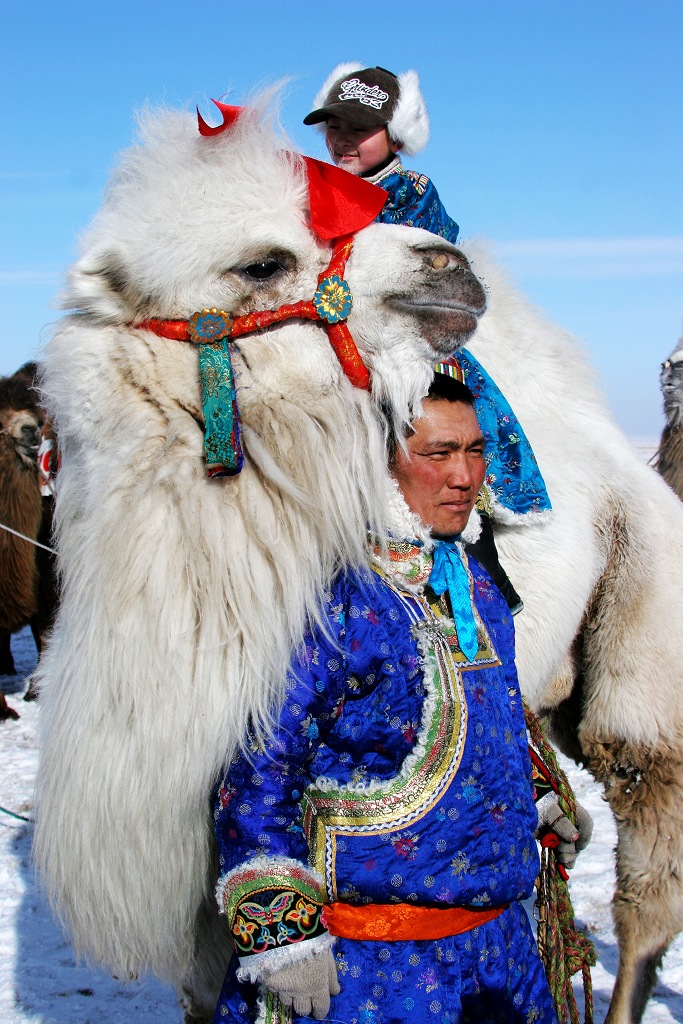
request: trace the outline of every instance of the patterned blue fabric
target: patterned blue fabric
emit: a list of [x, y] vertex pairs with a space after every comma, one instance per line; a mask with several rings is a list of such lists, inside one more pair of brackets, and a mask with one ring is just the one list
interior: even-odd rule
[[[521, 905], [515, 903], [497, 919], [464, 934], [433, 941], [407, 943], [354, 941], [338, 937], [333, 948], [342, 993], [333, 1000], [327, 1020], [347, 1024], [486, 1024], [557, 1024], [557, 1019], [526, 913]], [[238, 982], [233, 957], [221, 993], [213, 1024], [229, 1021], [241, 1024], [258, 1019], [258, 991], [256, 986]], [[294, 1014], [294, 1022], [313, 1022], [315, 1018]], [[286, 1018], [272, 1014], [273, 1024]]]
[[[326, 605], [330, 633], [311, 633], [292, 666], [276, 738], [264, 749], [255, 749], [235, 760], [215, 790], [214, 817], [222, 879], [250, 865], [290, 860], [322, 870], [326, 900], [338, 899], [351, 903], [412, 903], [423, 906], [512, 906], [497, 919], [461, 936], [436, 941], [396, 943], [336, 941], [334, 948], [342, 991], [334, 997], [328, 1019], [353, 1023], [481, 1020], [556, 1024], [556, 1016], [524, 912], [515, 903], [531, 894], [539, 865], [534, 833], [536, 821], [524, 719], [514, 662], [514, 639], [510, 612], [486, 573], [471, 561], [474, 605], [480, 622], [480, 648], [475, 665], [466, 664], [451, 630], [454, 697], [438, 703], [432, 689], [433, 658], [425, 661], [424, 600], [367, 571], [338, 577]], [[327, 800], [361, 801], [379, 786], [381, 811], [377, 826], [348, 812], [329, 857], [316, 854], [312, 831], [320, 827], [321, 811], [306, 815], [321, 791]], [[256, 1018], [257, 988], [237, 981], [234, 963], [229, 970], [214, 1021], [253, 1022]], [[404, 817], [395, 781], [419, 777], [419, 809]], [[440, 757], [447, 759], [448, 779], [430, 773]], [[439, 735], [445, 721], [448, 742]]]
[[205, 429], [204, 448], [209, 476], [235, 475], [242, 470], [244, 457], [240, 439], [240, 428], [229, 340], [224, 338], [214, 344], [198, 344], [199, 371]]
[[418, 227], [445, 238], [455, 245], [459, 232], [459, 226], [447, 213], [433, 184], [430, 179], [413, 171], [404, 170], [400, 165], [395, 172], [375, 182], [387, 192], [389, 197], [377, 219], [380, 223], [390, 223]]
[[495, 501], [517, 515], [551, 510], [551, 502], [533, 451], [515, 414], [501, 391], [474, 356], [465, 349], [461, 349], [455, 355], [462, 368], [466, 383], [474, 395], [477, 417], [486, 440], [487, 486]]

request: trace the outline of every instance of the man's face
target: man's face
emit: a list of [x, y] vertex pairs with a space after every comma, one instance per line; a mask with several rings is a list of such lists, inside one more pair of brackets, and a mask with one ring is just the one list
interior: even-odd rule
[[387, 159], [394, 150], [389, 141], [388, 133], [385, 126], [366, 128], [358, 127], [340, 118], [330, 117], [327, 122], [326, 133], [326, 145], [334, 163], [353, 174], [360, 175], [374, 168]]
[[409, 507], [438, 538], [453, 537], [464, 529], [485, 476], [485, 442], [473, 407], [465, 403], [426, 399], [423, 404], [424, 415], [413, 422], [414, 431], [407, 440], [407, 455], [399, 448], [392, 468], [392, 472]]

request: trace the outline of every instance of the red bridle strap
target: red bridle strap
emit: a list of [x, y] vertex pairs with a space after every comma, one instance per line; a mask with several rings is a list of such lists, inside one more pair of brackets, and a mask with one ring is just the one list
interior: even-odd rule
[[[255, 311], [233, 319], [224, 313], [226, 330], [222, 337], [234, 338], [260, 330], [289, 319], [304, 319], [324, 322], [330, 343], [349, 381], [356, 387], [370, 390], [370, 375], [363, 362], [344, 318], [332, 323], [320, 313], [313, 301], [301, 301], [296, 303], [284, 305], [275, 310]], [[190, 320], [151, 319], [132, 325], [138, 329], [149, 330], [161, 337], [185, 342], [206, 343], [203, 339], [199, 340], [190, 333]], [[353, 246], [353, 236], [348, 236], [339, 240], [334, 247], [329, 266], [318, 277], [319, 286], [330, 278], [338, 278], [343, 285], [346, 264]], [[217, 314], [222, 311], [206, 311]]]

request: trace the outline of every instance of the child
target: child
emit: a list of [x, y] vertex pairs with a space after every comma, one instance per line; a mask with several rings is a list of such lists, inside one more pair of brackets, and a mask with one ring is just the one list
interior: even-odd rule
[[398, 154], [401, 150], [412, 156], [424, 147], [429, 138], [429, 123], [416, 72], [409, 71], [399, 77], [380, 67], [361, 69], [355, 64], [343, 64], [334, 69], [314, 101], [316, 107], [304, 120], [304, 124], [321, 126], [325, 132], [327, 148], [335, 164], [380, 186], [388, 193], [389, 198], [378, 219], [382, 222], [419, 227], [442, 236], [453, 243], [457, 241], [459, 228], [446, 211], [432, 182], [424, 175], [403, 168]]
[[[316, 97], [313, 111], [304, 118], [304, 125], [320, 125], [325, 132], [325, 140], [332, 161], [337, 165], [383, 188], [389, 197], [378, 217], [378, 221], [422, 228], [457, 243], [459, 226], [447, 213], [432, 182], [424, 175], [402, 167], [399, 151], [414, 155], [426, 145], [429, 135], [429, 122], [416, 71], [409, 71], [398, 77], [382, 67], [364, 68], [357, 64], [342, 64], [335, 68]], [[499, 561], [488, 509], [486, 485], [478, 505], [480, 528], [479, 537], [467, 548], [482, 564], [501, 591], [514, 615], [522, 610], [523, 604]], [[462, 356], [483, 372], [472, 356]]]

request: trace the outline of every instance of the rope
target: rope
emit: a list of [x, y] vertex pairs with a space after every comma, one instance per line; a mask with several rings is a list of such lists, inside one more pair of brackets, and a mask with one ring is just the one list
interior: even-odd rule
[[56, 550], [37, 541], [9, 527], [4, 524], [0, 523], [0, 528], [24, 540], [53, 554], [57, 554]]
[[33, 823], [34, 820], [25, 816], [12, 811], [0, 805], [0, 812], [1, 812], [19, 820], [29, 823]]
[[[583, 980], [585, 1024], [593, 1024], [593, 1000], [590, 967], [598, 963], [593, 943], [576, 926], [567, 882], [560, 874], [557, 868], [555, 850], [541, 846], [541, 868], [537, 884], [537, 935], [539, 952], [547, 975], [549, 986], [561, 1024], [581, 1024], [571, 980], [572, 976], [581, 971]], [[569, 781], [544, 733], [540, 720], [524, 702], [526, 724], [532, 744], [546, 765], [563, 814], [575, 825], [576, 800]]]

